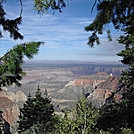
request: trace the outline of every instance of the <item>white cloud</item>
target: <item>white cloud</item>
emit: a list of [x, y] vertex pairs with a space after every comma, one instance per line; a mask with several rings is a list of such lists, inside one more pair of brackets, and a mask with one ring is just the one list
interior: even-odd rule
[[[11, 48], [16, 44], [24, 42], [33, 41], [42, 41], [46, 42], [41, 48], [40, 52], [37, 58], [42, 58], [43, 54], [48, 58], [59, 58], [67, 59], [67, 57], [71, 59], [79, 58], [80, 59], [93, 59], [93, 58], [97, 60], [97, 57], [99, 60], [101, 56], [103, 58], [107, 60], [108, 60], [108, 58], [113, 60], [115, 58], [117, 61], [116, 57], [116, 53], [120, 51], [122, 48], [122, 46], [118, 44], [115, 40], [111, 43], [106, 42], [106, 36], [105, 34], [100, 36], [101, 40], [101, 45], [99, 46], [95, 46], [95, 48], [89, 48], [87, 44], [89, 33], [87, 33], [84, 29], [84, 27], [90, 24], [93, 20], [93, 18], [83, 17], [74, 16], [68, 17], [63, 15], [59, 15], [45, 14], [43, 16], [39, 16], [36, 11], [32, 11], [33, 7], [32, 8], [33, 2], [30, 0], [28, 0], [23, 2], [24, 7], [23, 14], [23, 20], [22, 25], [18, 26], [20, 27], [20, 31], [25, 37], [23, 41], [19, 40], [15, 41], [9, 38], [9, 34], [8, 33], [4, 34], [4, 39], [6, 39], [5, 41], [1, 41], [0, 48], [3, 54], [7, 49]], [[15, 11], [20, 11], [20, 6], [16, 7], [16, 9], [13, 9], [12, 5], [7, 5], [9, 6], [6, 6], [8, 12], [8, 16], [12, 18], [18, 16], [18, 12]], [[4, 46], [2, 45], [7, 44]], [[19, 3], [16, 4], [19, 5]]]

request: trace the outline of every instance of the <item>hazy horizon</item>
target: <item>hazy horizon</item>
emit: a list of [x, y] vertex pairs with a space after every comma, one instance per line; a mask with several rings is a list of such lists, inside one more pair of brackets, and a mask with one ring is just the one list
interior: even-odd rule
[[26, 60], [24, 64], [23, 63], [23, 68], [36, 68], [45, 67], [52, 68], [50, 67], [54, 68], [52, 67], [56, 68], [63, 67], [63, 68], [70, 67], [78, 67], [82, 66], [89, 67], [128, 67], [118, 62], [98, 62], [88, 61], [84, 61], [76, 60], [78, 61], [70, 60]]

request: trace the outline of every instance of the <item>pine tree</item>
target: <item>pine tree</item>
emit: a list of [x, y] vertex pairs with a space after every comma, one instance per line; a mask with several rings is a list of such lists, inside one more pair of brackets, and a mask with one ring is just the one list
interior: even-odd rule
[[76, 108], [74, 109], [73, 116], [74, 120], [73, 121], [73, 127], [72, 129], [78, 133], [84, 134], [95, 133], [96, 131], [96, 124], [98, 113], [97, 114], [97, 109], [93, 106], [91, 102], [88, 102], [87, 97], [86, 99], [84, 92], [81, 96], [81, 98], [77, 101], [75, 105], [76, 105]]
[[99, 117], [97, 123], [98, 128], [101, 130], [101, 129], [105, 131], [112, 132], [110, 133], [115, 133], [119, 132], [119, 131], [121, 127], [123, 122], [119, 122], [121, 121], [120, 117], [120, 113], [118, 103], [116, 103], [115, 99], [112, 99], [111, 101], [101, 107], [99, 111]]
[[123, 35], [120, 35], [118, 42], [124, 45], [125, 46], [125, 50], [123, 50], [119, 53], [117, 55], [122, 57], [122, 58], [121, 62], [124, 64], [129, 66], [129, 71], [125, 71], [122, 73], [121, 82], [124, 83], [127, 88], [127, 92], [123, 95], [126, 97], [123, 97], [121, 102], [114, 102], [110, 104], [104, 105], [100, 111], [99, 125], [104, 129], [113, 129], [113, 133], [118, 132], [116, 131], [121, 131], [122, 128], [130, 128], [134, 131], [134, 127], [133, 113], [134, 113], [133, 109], [134, 95], [133, 97], [134, 91], [134, 29], [134, 1], [132, 0], [103, 0], [99, 2], [97, 6], [97, 14], [94, 20], [89, 26], [85, 27], [86, 32], [87, 31], [91, 31], [93, 33], [92, 34], [89, 38], [89, 43], [88, 41], [89, 46], [93, 47], [95, 43], [100, 45], [99, 35], [103, 34], [104, 30], [104, 27], [107, 27], [107, 30], [106, 30], [109, 41], [112, 41], [110, 28], [109, 27], [110, 23], [112, 23], [115, 29], [119, 31], [122, 31]]
[[117, 133], [121, 134], [128, 130], [131, 130], [131, 132], [134, 132], [134, 101], [134, 94], [132, 93], [128, 96], [120, 102], [116, 102], [114, 97], [111, 101], [110, 101], [101, 107], [99, 111], [99, 117], [97, 123], [97, 127], [103, 130], [111, 132], [113, 134]]
[[4, 86], [8, 86], [14, 84], [18, 85], [18, 86], [22, 85], [20, 83], [20, 81], [25, 74], [22, 69], [22, 65], [24, 62], [23, 60], [24, 56], [25, 56], [30, 59], [32, 59], [34, 55], [36, 55], [38, 53], [40, 45], [44, 42], [28, 42], [30, 43], [26, 43], [17, 45], [12, 49], [9, 50], [11, 51], [8, 51], [5, 55], [0, 58], [0, 87]]
[[98, 115], [98, 113], [97, 109], [93, 106], [91, 102], [89, 102], [85, 96], [84, 92], [81, 96], [81, 98], [75, 103], [75, 107], [69, 112], [67, 112], [63, 120], [61, 130], [62, 133], [73, 134], [93, 134], [98, 132], [98, 129], [96, 127]]
[[107, 28], [106, 33], [107, 31], [109, 41], [112, 41], [110, 27], [109, 29], [109, 24], [112, 23], [115, 29], [119, 31], [121, 31], [125, 34], [119, 36], [118, 42], [124, 45], [125, 45], [125, 50], [123, 50], [119, 53], [117, 55], [122, 57], [121, 63], [128, 65], [130, 67], [129, 70], [122, 73], [122, 80], [125, 80], [125, 84], [129, 87], [133, 87], [134, 79], [134, 29], [133, 31], [134, 27], [134, 1], [132, 0], [103, 0], [99, 2], [97, 6], [97, 14], [94, 20], [89, 26], [85, 27], [86, 32], [87, 31], [91, 31], [92, 33], [92, 34], [89, 38], [89, 40], [88, 44], [92, 47], [93, 47], [95, 43], [100, 44], [99, 35], [103, 34], [105, 25]]
[[57, 121], [57, 118], [55, 114], [54, 113], [54, 109], [50, 99], [47, 94], [46, 92], [43, 97], [41, 92], [39, 88], [38, 88], [34, 98], [29, 95], [28, 98], [28, 99], [24, 105], [25, 106], [21, 109], [20, 110], [21, 114], [20, 116], [20, 120], [18, 121], [19, 125], [18, 130], [19, 133], [25, 133], [29, 131], [33, 131], [37, 133], [42, 134], [51, 132], [55, 129], [55, 125]]

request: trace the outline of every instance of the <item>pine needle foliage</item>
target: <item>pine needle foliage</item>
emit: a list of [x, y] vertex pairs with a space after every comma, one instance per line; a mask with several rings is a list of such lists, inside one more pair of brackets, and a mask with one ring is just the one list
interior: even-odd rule
[[30, 59], [32, 59], [34, 55], [36, 55], [38, 53], [40, 45], [44, 42], [30, 42], [28, 43], [20, 44], [15, 46], [14, 48], [9, 50], [4, 56], [0, 58], [0, 87], [4, 86], [8, 86], [14, 84], [18, 85], [18, 86], [22, 85], [20, 83], [20, 81], [25, 74], [22, 69], [22, 65], [24, 62], [23, 60], [24, 56], [25, 56]]
[[4, 1], [2, 0], [0, 3], [0, 25], [2, 29], [1, 31], [0, 29], [0, 38], [2, 38], [3, 37], [2, 30], [5, 31], [9, 32], [10, 33], [10, 37], [14, 39], [14, 40], [21, 39], [22, 40], [24, 38], [22, 34], [19, 32], [19, 28], [18, 25], [20, 25], [22, 21], [22, 17], [20, 16], [17, 18], [13, 19], [9, 19], [5, 17], [6, 13], [4, 9], [2, 4], [3, 4]]
[[66, 0], [33, 0], [34, 2], [34, 10], [37, 10], [39, 14], [40, 13], [45, 13], [49, 10], [47, 9], [51, 9], [55, 11], [55, 10], [59, 10], [59, 12], [62, 12], [62, 8], [66, 7], [66, 3], [67, 5]]
[[75, 107], [69, 111], [65, 113], [65, 116], [61, 125], [61, 130], [62, 134], [64, 133], [69, 134], [92, 134], [96, 133], [96, 134], [98, 133], [98, 129], [96, 127], [98, 115], [98, 113], [97, 109], [93, 106], [91, 102], [89, 102], [85, 96], [85, 94], [82, 94], [78, 101], [75, 103]]
[[24, 105], [22, 109], [20, 109], [20, 120], [17, 122], [19, 123], [18, 132], [22, 134], [27, 132], [27, 134], [28, 134], [29, 131], [38, 134], [48, 134], [55, 130], [55, 127], [58, 120], [58, 118], [54, 113], [54, 108], [52, 104], [51, 105], [51, 100], [48, 96], [46, 92], [45, 93], [43, 96], [39, 88], [38, 88], [36, 93], [35, 96], [36, 97], [31, 97], [31, 96], [29, 93], [28, 99]]
[[[126, 49], [117, 54], [117, 55], [122, 57], [122, 58], [121, 62], [124, 64], [130, 66], [129, 71], [126, 71], [122, 73], [122, 77], [121, 81], [123, 81], [124, 80], [129, 89], [129, 87], [133, 87], [134, 79], [134, 29], [133, 31], [134, 27], [134, 1], [132, 0], [102, 0], [101, 2], [97, 4], [97, 14], [94, 20], [89, 26], [85, 27], [85, 30], [88, 31], [92, 32], [92, 34], [89, 38], [88, 45], [92, 47], [96, 44], [100, 44], [99, 35], [103, 34], [104, 30], [104, 27], [112, 23], [115, 29], [123, 32], [123, 35], [120, 35], [118, 42], [124, 45]], [[108, 26], [107, 32], [108, 36], [107, 36], [109, 41], [112, 41], [110, 28]]]

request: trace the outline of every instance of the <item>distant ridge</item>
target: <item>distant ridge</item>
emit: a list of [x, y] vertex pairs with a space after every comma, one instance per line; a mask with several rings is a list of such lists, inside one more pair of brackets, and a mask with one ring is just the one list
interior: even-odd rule
[[84, 66], [90, 66], [94, 67], [98, 66], [99, 68], [99, 66], [108, 67], [127, 67], [123, 65], [119, 62], [111, 62], [107, 61], [103, 62], [102, 61], [100, 62], [90, 61], [86, 61], [70, 60], [26, 60], [24, 64], [23, 63], [23, 68], [27, 68], [31, 67], [29, 68], [38, 67], [69, 67]]
[[97, 64], [122, 64], [120, 62], [106, 61], [95, 61], [81, 60], [25, 60], [25, 63], [84, 63], [88, 64], [86, 63]]

